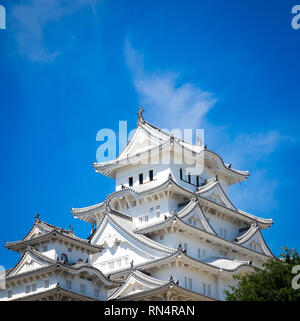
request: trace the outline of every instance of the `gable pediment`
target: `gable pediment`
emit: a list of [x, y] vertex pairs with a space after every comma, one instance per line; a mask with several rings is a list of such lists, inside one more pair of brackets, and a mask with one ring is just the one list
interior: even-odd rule
[[216, 182], [211, 183], [211, 186], [204, 186], [203, 189], [198, 192], [198, 195], [202, 197], [206, 198], [216, 203], [233, 210], [236, 210], [235, 206], [232, 204], [228, 197], [223, 190], [219, 182], [215, 181]]
[[143, 258], [151, 259], [164, 256], [167, 254], [162, 252], [158, 249], [152, 248], [150, 244], [145, 243], [147, 238], [141, 235], [135, 235], [132, 233], [126, 231], [126, 226], [121, 227], [117, 225], [114, 221], [110, 219], [106, 216], [99, 227], [97, 232], [92, 240], [92, 244], [100, 245], [107, 249], [120, 247], [125, 248], [130, 252]]
[[24, 255], [18, 263], [9, 274], [9, 276], [13, 276], [39, 269], [50, 265], [51, 263], [44, 260], [42, 260], [38, 258], [29, 251], [24, 254]]
[[259, 230], [257, 230], [255, 234], [248, 240], [242, 245], [250, 249], [261, 253], [273, 257], [273, 255], [266, 244]]
[[[210, 232], [208, 233], [216, 234], [213, 229], [210, 225], [206, 217], [203, 213], [198, 203], [199, 202], [197, 202], [192, 210], [187, 214], [181, 217], [182, 221], [192, 226], [205, 231]], [[179, 217], [181, 216], [179, 212]]]

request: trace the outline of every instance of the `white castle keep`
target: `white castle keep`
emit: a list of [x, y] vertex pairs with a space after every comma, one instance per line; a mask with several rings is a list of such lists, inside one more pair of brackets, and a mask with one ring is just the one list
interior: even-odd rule
[[0, 290], [0, 300], [154, 300], [158, 301], [191, 300], [202, 301], [225, 300], [224, 290], [236, 283], [232, 275], [252, 272], [254, 267], [262, 267], [262, 263], [273, 257], [260, 231], [273, 225], [272, 219], [263, 219], [238, 209], [232, 204], [228, 197], [228, 188], [232, 185], [247, 179], [250, 173], [231, 168], [231, 164], [225, 164], [220, 156], [201, 145], [192, 145], [156, 127], [144, 120], [141, 108], [138, 114], [138, 124], [132, 139], [116, 159], [101, 163], [94, 163], [94, 167], [97, 172], [112, 178], [116, 181], [116, 191], [108, 195], [104, 201], [98, 204], [83, 208], [73, 208], [71, 212], [75, 218], [92, 224], [92, 233], [86, 240], [75, 236], [71, 226], [69, 231], [41, 221], [37, 214], [33, 227], [21, 241], [5, 243], [8, 249], [20, 253], [21, 257], [17, 264], [6, 272], [5, 289]]

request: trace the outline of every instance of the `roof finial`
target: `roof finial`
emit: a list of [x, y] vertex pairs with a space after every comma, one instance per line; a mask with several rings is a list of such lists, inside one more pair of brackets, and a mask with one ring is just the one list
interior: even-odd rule
[[35, 216], [36, 221], [40, 222], [38, 221], [40, 221], [39, 217], [41, 216], [37, 213]]
[[144, 123], [143, 113], [144, 111], [142, 105], [137, 113], [138, 117], [138, 121], [137, 124], [139, 125], [143, 123]]
[[73, 235], [73, 228], [70, 224], [69, 227], [70, 231]]

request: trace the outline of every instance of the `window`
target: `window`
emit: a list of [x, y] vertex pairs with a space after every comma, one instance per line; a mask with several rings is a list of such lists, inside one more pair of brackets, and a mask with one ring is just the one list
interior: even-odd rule
[[45, 279], [47, 280], [44, 280], [44, 287], [47, 288], [49, 287], [49, 279]]
[[164, 235], [162, 233], [160, 236], [160, 240], [163, 240], [164, 239]]
[[190, 224], [192, 223], [192, 219], [190, 217], [188, 220], [189, 225]]
[[206, 283], [203, 283], [203, 294], [206, 295]]
[[150, 210], [150, 212], [153, 212], [154, 211], [154, 207], [151, 207]]
[[220, 236], [226, 238], [227, 234], [227, 230], [223, 228], [220, 228]]
[[202, 257], [205, 257], [205, 253], [206, 255], [204, 248], [202, 251]]
[[144, 221], [147, 222], [148, 222], [148, 215], [145, 215], [144, 217]]
[[25, 289], [25, 293], [29, 293], [30, 291], [30, 285], [26, 285]]
[[71, 290], [72, 286], [71, 280], [67, 280], [66, 282], [66, 286], [68, 290]]
[[143, 219], [143, 217], [141, 215], [139, 218], [139, 222], [142, 223]]
[[124, 260], [124, 264], [127, 265], [128, 265], [128, 258], [127, 256]]
[[200, 186], [199, 177], [200, 176], [196, 176], [196, 186], [199, 187]]
[[37, 286], [35, 282], [33, 285], [32, 283], [32, 287], [31, 285], [32, 288], [32, 291], [36, 291]]
[[201, 258], [201, 249], [198, 249], [197, 252], [198, 254], [198, 258]]
[[150, 170], [149, 173], [149, 180], [152, 181], [153, 181], [153, 170]]
[[181, 168], [180, 169], [180, 180], [183, 180], [183, 172]]
[[99, 289], [94, 289], [94, 296], [98, 298], [99, 296]]
[[187, 251], [187, 247], [188, 247], [187, 243], [184, 243], [183, 247], [185, 251]]
[[47, 246], [43, 246], [43, 250], [45, 253], [48, 249], [48, 247]]
[[68, 250], [69, 254], [70, 253], [72, 252], [72, 248], [69, 247]]
[[8, 290], [7, 293], [7, 297], [10, 298], [12, 297], [12, 290]]
[[211, 284], [207, 285], [207, 295], [210, 296], [211, 296], [211, 285], [209, 285]]
[[109, 269], [114, 269], [114, 262], [109, 262]]
[[85, 294], [85, 285], [84, 284], [80, 284], [80, 293]]
[[189, 289], [192, 290], [192, 280], [193, 279], [189, 278]]
[[188, 183], [191, 183], [191, 176], [192, 175], [188, 174]]
[[185, 277], [185, 288], [187, 288], [187, 277]]
[[133, 177], [129, 177], [129, 186], [133, 186]]
[[117, 267], [121, 267], [121, 259], [120, 259], [116, 261]]
[[141, 174], [143, 173], [139, 174], [139, 184], [143, 184], [143, 174]]
[[160, 205], [157, 205], [156, 208], [156, 217], [159, 218], [160, 216]]

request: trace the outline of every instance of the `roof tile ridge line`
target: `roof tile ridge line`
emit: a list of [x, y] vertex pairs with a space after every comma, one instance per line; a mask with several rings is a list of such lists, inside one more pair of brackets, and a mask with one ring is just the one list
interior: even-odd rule
[[13, 242], [6, 242], [8, 243], [4, 246], [6, 247], [10, 247], [17, 246], [20, 244], [24, 243], [24, 244], [28, 243], [37, 242], [43, 239], [48, 237], [52, 234], [55, 236], [56, 233], [62, 237], [69, 239], [73, 241], [82, 243], [83, 244], [98, 248], [98, 246], [90, 244], [90, 243], [87, 239], [79, 238], [79, 237], [75, 235], [73, 236], [66, 234], [65, 234], [59, 230], [53, 228], [51, 232], [51, 230], [44, 234], [37, 236], [37, 237], [26, 240], [22, 240]]
[[104, 206], [104, 202], [102, 202], [88, 206], [79, 208], [75, 208], [71, 207], [71, 211], [70, 213], [72, 214], [78, 212], [80, 213], [82, 210], [91, 210], [102, 206], [103, 204]]
[[[157, 248], [153, 247], [156, 246], [162, 249], [158, 251], [163, 251], [169, 253], [171, 253], [170, 252], [174, 250], [170, 248], [152, 240], [149, 238], [142, 235], [138, 235], [143, 237], [145, 239], [144, 241], [139, 239], [135, 234], [133, 231], [129, 231], [125, 230], [118, 222], [114, 221], [116, 220], [112, 217], [109, 218], [122, 230], [127, 234], [138, 241], [139, 242], [143, 242], [146, 247], [149, 247], [156, 250], [157, 252]], [[146, 244], [145, 241], [148, 241], [150, 244]], [[151, 245], [152, 242], [153, 245]], [[164, 249], [166, 250], [163, 250]]]
[[271, 254], [274, 259], [276, 257], [271, 250], [265, 240], [260, 230], [258, 228], [258, 232], [260, 236], [261, 237], [264, 244], [268, 250]]
[[[215, 187], [215, 186], [219, 186], [225, 197], [232, 206], [235, 211], [239, 210], [235, 207], [235, 206], [231, 201], [224, 191], [224, 190], [221, 185], [219, 181], [215, 178], [212, 182], [213, 182], [209, 188], [203, 193], [205, 193], [209, 191]], [[201, 196], [200, 194], [199, 196]]]
[[[145, 281], [145, 279], [146, 279], [146, 283], [148, 278], [149, 279], [156, 281], [159, 281], [163, 284], [159, 284], [158, 287], [163, 286], [164, 286], [170, 283], [170, 281], [163, 281], [150, 276], [149, 276], [143, 272], [137, 269], [136, 269], [131, 270], [131, 271], [126, 278], [126, 279], [123, 284], [119, 287], [115, 289], [113, 289], [113, 291], [109, 297], [109, 299], [112, 299], [112, 297], [114, 297], [113, 299], [118, 298], [116, 297], [117, 293], [124, 289], [127, 284], [127, 283], [131, 277], [134, 277], [140, 280], [137, 281]], [[143, 277], [145, 277], [145, 278], [144, 280]], [[141, 274], [143, 275], [138, 275]], [[150, 283], [149, 281], [148, 283]]]
[[[152, 240], [148, 238], [144, 237], [150, 244], [146, 243], [145, 240], [141, 240], [137, 237], [133, 231], [131, 232], [124, 229], [110, 214], [111, 213], [106, 213], [106, 214], [101, 221], [99, 225], [97, 230], [99, 229], [103, 222], [106, 217], [111, 220], [112, 220], [113, 223], [130, 237], [134, 239], [139, 243], [142, 242], [146, 247], [154, 249], [156, 251], [161, 251], [169, 254], [172, 249], [165, 246], [161, 246], [163, 245], [161, 244]], [[158, 249], [157, 247], [160, 247], [162, 249]], [[155, 245], [158, 246], [155, 248], [154, 244]], [[153, 245], [151, 245], [152, 242]]]
[[220, 180], [217, 180], [217, 184], [215, 185], [218, 185], [221, 189], [225, 197], [229, 202], [236, 211], [237, 209], [234, 204], [233, 204], [229, 198], [226, 194], [219, 181]]
[[237, 209], [237, 213], [238, 213], [247, 217], [253, 218], [256, 221], [260, 221], [261, 223], [266, 222], [271, 222], [273, 225], [273, 219], [271, 218], [263, 218], [259, 217], [247, 212], [240, 209]]
[[[196, 202], [192, 197], [191, 200], [182, 210], [171, 215], [166, 219], [163, 221], [155, 223], [140, 229], [137, 228], [132, 232], [137, 233], [142, 233], [143, 231], [153, 227], [164, 225], [170, 222], [170, 221], [174, 221], [174, 218], [178, 220], [187, 226], [194, 228], [198, 230], [202, 230], [192, 225], [188, 224], [182, 220], [185, 217], [198, 206], [207, 223], [215, 235], [217, 235], [217, 234], [212, 227], [209, 222], [208, 222], [206, 217], [202, 210], [198, 200]], [[193, 205], [193, 208], [187, 213], [183, 215], [182, 216], [182, 212], [186, 210], [189, 206]], [[207, 233], [211, 234], [213, 233], [211, 233], [207, 231]]]
[[[153, 260], [149, 262], [140, 263], [140, 264], [136, 266], [142, 269], [142, 268], [148, 265], [154, 264], [159, 262], [162, 261], [171, 259], [176, 258], [183, 255], [185, 258], [194, 262], [202, 264], [214, 269], [220, 269], [219, 267], [215, 266], [204, 261], [201, 261], [194, 258], [188, 255], [183, 251], [181, 250], [177, 250], [175, 253], [165, 257]], [[223, 268], [221, 269], [225, 271], [232, 272], [237, 271], [240, 267], [245, 266], [249, 267], [253, 267], [252, 265], [248, 264], [240, 264], [239, 266], [235, 268], [230, 270], [230, 269]], [[130, 271], [130, 268], [128, 268], [124, 270], [119, 272], [112, 273], [112, 274], [125, 273], [128, 271]]]
[[167, 141], [163, 141], [161, 144], [154, 146], [153, 147], [142, 151], [128, 157], [128, 155], [126, 158], [118, 159], [118, 157], [112, 160], [104, 162], [93, 162], [93, 167], [96, 169], [100, 167], [112, 165], [127, 165], [128, 160], [130, 160], [135, 157], [137, 156], [141, 156], [142, 155], [150, 153], [148, 152], [152, 152], [156, 149], [160, 149], [166, 145], [169, 145], [169, 140], [165, 140]]
[[[170, 133], [160, 128], [145, 120], [145, 123], [151, 127], [155, 129], [161, 133], [165, 134], [166, 136], [170, 137], [172, 133]], [[178, 137], [173, 136], [175, 140], [178, 140], [180, 142], [184, 142], [182, 143], [188, 144], [192, 146], [198, 146], [200, 145], [195, 145], [188, 142]]]
[[90, 264], [82, 264], [81, 266], [75, 267], [73, 265], [69, 265], [63, 264], [63, 266], [69, 268], [73, 270], [78, 271], [83, 268], [88, 268], [94, 270], [98, 273], [107, 281], [111, 283], [119, 284], [118, 283], [120, 282], [112, 280], [111, 280], [106, 276], [105, 275], [101, 270]]
[[196, 297], [200, 297], [208, 299], [207, 301], [217, 301], [217, 299], [213, 297], [210, 297], [201, 293], [197, 292], [196, 292], [193, 290], [188, 289], [181, 286], [180, 286], [173, 281], [170, 281], [164, 285], [161, 286], [156, 288], [130, 294], [127, 295], [122, 298], [124, 299], [125, 297], [128, 301], [128, 298], [143, 296], [148, 295], [158, 290], [164, 289], [168, 289], [173, 286], [184, 292], [192, 293], [192, 294], [198, 296]]
[[[217, 153], [211, 150], [206, 148], [205, 151], [212, 153], [218, 157], [220, 159], [223, 166], [226, 170], [232, 171], [232, 172], [242, 176], [250, 176], [250, 175], [249, 171], [245, 171], [233, 170], [232, 168], [228, 168], [226, 167], [222, 157]], [[249, 174], [243, 174], [238, 172], [244, 172]]]
[[[269, 256], [265, 254], [259, 252], [252, 249], [247, 248], [235, 242], [222, 238], [216, 234], [215, 235], [204, 230], [199, 229], [199, 228], [188, 224], [183, 221], [179, 218], [180, 223], [181, 223], [188, 227], [192, 229], [196, 229], [198, 231], [202, 233], [208, 234], [209, 236], [217, 238], [217, 239], [230, 244], [231, 245], [237, 246], [243, 249], [243, 250], [247, 250], [254, 253], [265, 256], [269, 258]], [[164, 225], [162, 224], [166, 222], [162, 222], [159, 224], [157, 224], [157, 226]], [[137, 232], [141, 233], [144, 231], [139, 231]], [[151, 227], [153, 226], [149, 226], [149, 228]], [[272, 253], [271, 250], [270, 252]]]
[[224, 209], [234, 213], [250, 219], [258, 222], [264, 224], [268, 224], [267, 221], [272, 221], [272, 219], [266, 219], [255, 216], [251, 214], [238, 209], [235, 212], [234, 210], [224, 206], [209, 199], [202, 196], [198, 194], [196, 194], [197, 197], [205, 201], [213, 204], [223, 208]]
[[35, 269], [23, 272], [19, 274], [13, 275], [11, 276], [7, 274], [6, 277], [7, 280], [10, 280], [14, 278], [25, 277], [25, 278], [29, 276], [30, 274], [39, 273], [44, 273], [45, 270], [49, 270], [55, 267], [57, 267], [57, 262], [55, 263], [53, 263], [47, 266], [45, 266]]

